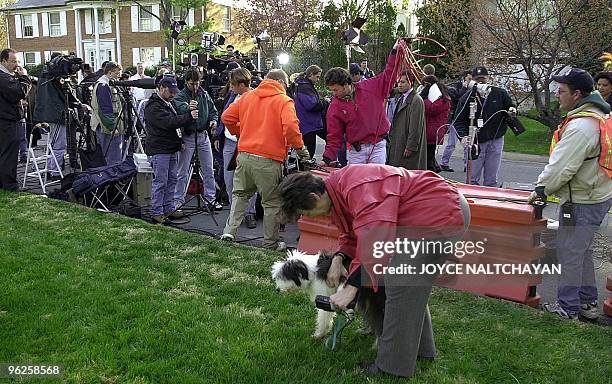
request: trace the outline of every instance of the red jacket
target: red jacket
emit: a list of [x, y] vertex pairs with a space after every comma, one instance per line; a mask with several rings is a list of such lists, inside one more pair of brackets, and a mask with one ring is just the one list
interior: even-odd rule
[[332, 209], [331, 220], [340, 230], [339, 250], [353, 258], [349, 270], [349, 276], [362, 266], [369, 275], [373, 288], [377, 289], [377, 276], [373, 272], [374, 263], [387, 265], [392, 253], [378, 259], [373, 256], [372, 241], [396, 241], [398, 227], [415, 229], [416, 238], [439, 238], [447, 239], [462, 233], [464, 222], [457, 188], [433, 172], [427, 171], [415, 171], [379, 164], [355, 164], [332, 172], [325, 182], [327, 192], [332, 201]]
[[427, 144], [442, 144], [444, 140], [444, 136], [448, 129], [448, 117], [451, 106], [451, 99], [447, 97], [442, 96], [432, 103], [428, 98], [424, 98], [425, 109], [426, 127]]
[[327, 137], [325, 149], [323, 156], [329, 159], [335, 159], [342, 142], [344, 134], [348, 143], [375, 143], [381, 140], [383, 135], [388, 135], [390, 124], [385, 109], [385, 103], [394, 80], [394, 72], [397, 54], [393, 53], [389, 55], [385, 71], [375, 77], [355, 83], [354, 100], [349, 100], [333, 98], [327, 112]]

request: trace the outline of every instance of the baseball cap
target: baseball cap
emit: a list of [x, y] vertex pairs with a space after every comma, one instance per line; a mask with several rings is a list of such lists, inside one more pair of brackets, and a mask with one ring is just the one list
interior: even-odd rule
[[162, 78], [159, 82], [158, 86], [163, 86], [168, 88], [173, 92], [178, 93], [179, 91], [176, 80], [172, 77], [167, 76]]
[[591, 75], [586, 71], [582, 69], [578, 68], [572, 68], [564, 75], [553, 75], [551, 80], [561, 83], [570, 85], [574, 89], [580, 90], [588, 92], [592, 92], [594, 85], [594, 81]]
[[226, 67], [227, 70], [230, 71], [241, 67], [240, 66], [238, 63], [234, 62], [229, 62]]
[[360, 68], [359, 64], [355, 63], [351, 63], [349, 66], [349, 72], [351, 76], [353, 75], [362, 74], [361, 68]]
[[472, 78], [480, 77], [489, 75], [487, 69], [484, 67], [474, 67], [471, 72]]

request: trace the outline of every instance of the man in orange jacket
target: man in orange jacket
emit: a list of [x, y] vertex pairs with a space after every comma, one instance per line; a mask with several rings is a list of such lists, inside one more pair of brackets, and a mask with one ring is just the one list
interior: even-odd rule
[[277, 189], [282, 177], [282, 167], [289, 146], [297, 149], [297, 153], [300, 158], [309, 159], [309, 154], [304, 145], [293, 101], [286, 93], [288, 78], [283, 70], [271, 70], [256, 89], [243, 95], [237, 102], [231, 104], [222, 115], [222, 122], [231, 133], [239, 136], [238, 147], [237, 167], [234, 174], [231, 210], [222, 236], [223, 240], [233, 241], [236, 237], [238, 228], [242, 222], [249, 198], [257, 191], [261, 194], [264, 211], [264, 247], [283, 251], [286, 247], [284, 242], [279, 241], [279, 218], [281, 199]]

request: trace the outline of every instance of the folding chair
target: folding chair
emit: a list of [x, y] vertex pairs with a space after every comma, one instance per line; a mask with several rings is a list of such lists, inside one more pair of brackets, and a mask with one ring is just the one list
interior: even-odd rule
[[110, 207], [117, 205], [127, 200], [135, 205], [137, 205], [134, 201], [128, 194], [132, 186], [134, 178], [137, 173], [137, 169], [133, 160], [130, 158], [118, 164], [89, 169], [79, 174], [75, 179], [73, 186], [73, 192], [76, 197], [82, 197], [85, 205], [89, 207], [98, 209], [107, 212], [111, 211]]
[[[64, 176], [62, 172], [59, 164], [53, 153], [53, 140], [51, 137], [51, 131], [50, 128], [47, 132], [42, 132], [40, 141], [45, 141], [43, 155], [36, 156], [35, 149], [33, 146], [33, 141], [34, 131], [30, 134], [24, 175], [22, 187], [25, 189], [28, 178], [33, 178], [37, 180], [42, 190], [43, 194], [47, 194], [46, 187], [55, 184], [59, 184]], [[55, 164], [56, 168], [59, 172], [60, 180], [48, 181], [49, 164], [48, 159], [52, 159]], [[28, 171], [30, 168], [30, 163], [32, 166], [32, 171]], [[44, 167], [42, 166], [42, 162], [44, 162]]]

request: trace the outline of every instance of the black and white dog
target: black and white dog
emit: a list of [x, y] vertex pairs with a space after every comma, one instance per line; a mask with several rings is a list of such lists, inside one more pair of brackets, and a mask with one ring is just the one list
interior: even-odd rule
[[[277, 290], [281, 292], [295, 292], [300, 291], [306, 293], [313, 304], [317, 295], [330, 296], [343, 288], [342, 284], [337, 288], [331, 288], [326, 283], [327, 274], [331, 266], [333, 255], [328, 253], [322, 252], [316, 255], [307, 254], [296, 250], [287, 251], [287, 256], [285, 260], [276, 262], [272, 267], [272, 277], [275, 282]], [[360, 288], [357, 306], [358, 311], [363, 315], [377, 337], [381, 336], [383, 322], [385, 297], [383, 292], [375, 293], [370, 288]], [[322, 338], [330, 332], [334, 313], [318, 309], [316, 327], [313, 337]]]

